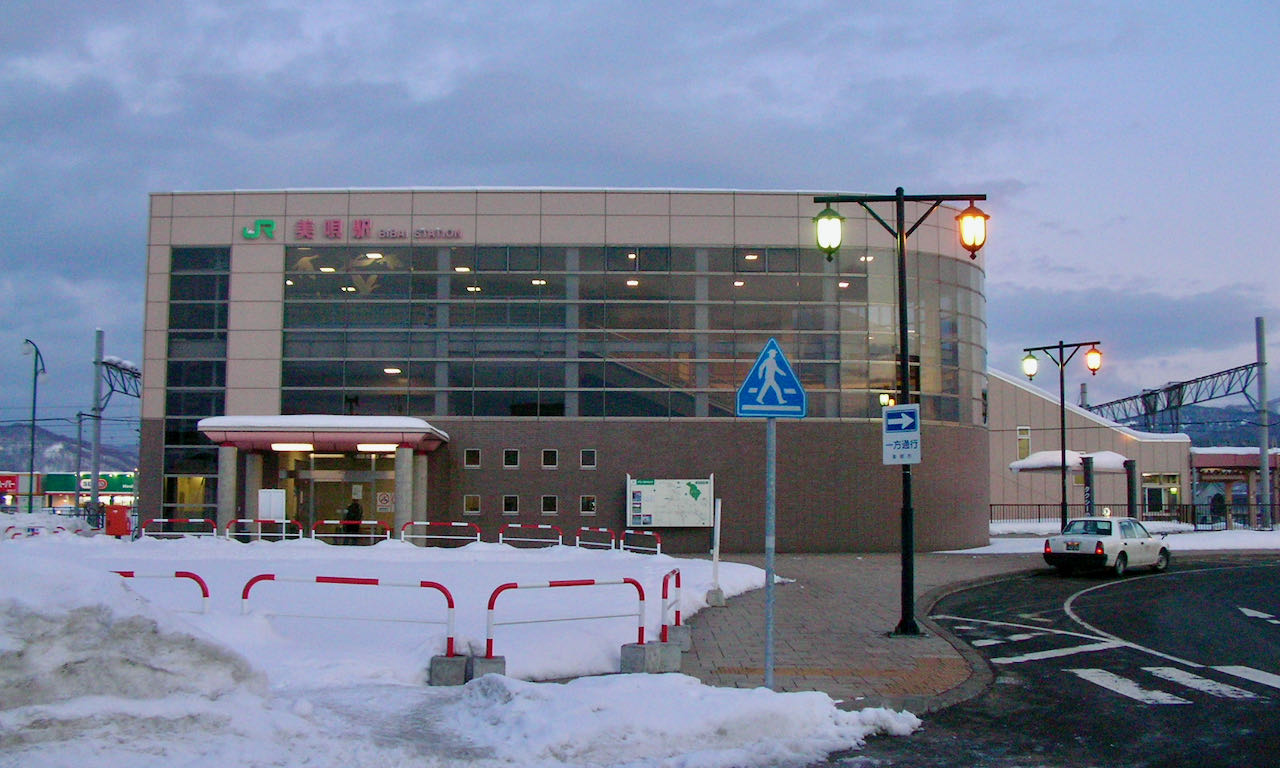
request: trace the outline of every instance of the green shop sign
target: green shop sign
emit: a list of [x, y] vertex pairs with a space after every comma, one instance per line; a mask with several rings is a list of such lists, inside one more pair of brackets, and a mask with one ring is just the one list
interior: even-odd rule
[[[43, 492], [48, 493], [74, 493], [78, 490], [82, 492], [90, 491], [91, 473], [82, 473], [77, 484], [75, 473], [50, 473], [43, 476]], [[98, 491], [108, 493], [124, 493], [131, 494], [135, 492], [135, 477], [133, 473], [99, 473]]]

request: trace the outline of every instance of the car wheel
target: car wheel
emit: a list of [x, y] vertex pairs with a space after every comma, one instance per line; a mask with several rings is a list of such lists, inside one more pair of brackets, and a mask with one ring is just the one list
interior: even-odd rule
[[1162, 572], [1166, 570], [1170, 562], [1170, 555], [1167, 549], [1161, 549], [1155, 562], [1152, 567], [1153, 571], [1158, 572]]
[[1127, 569], [1127, 558], [1126, 554], [1122, 552], [1117, 557], [1112, 568], [1115, 576], [1123, 576]]

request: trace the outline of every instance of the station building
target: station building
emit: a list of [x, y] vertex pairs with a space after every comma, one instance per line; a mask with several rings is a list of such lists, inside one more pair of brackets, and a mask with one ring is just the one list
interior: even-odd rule
[[[892, 238], [857, 205], [845, 206], [845, 244], [831, 261], [813, 245], [814, 193], [587, 189], [354, 189], [162, 193], [150, 197], [139, 499], [139, 518], [254, 518], [260, 489], [284, 490], [287, 515], [304, 527], [337, 515], [353, 501], [393, 530], [412, 520], [475, 522], [489, 539], [506, 523], [557, 525], [568, 534], [581, 527], [630, 528], [627, 478], [710, 480], [723, 509], [722, 544], [727, 551], [760, 551], [764, 544], [765, 420], [735, 417], [735, 393], [769, 339], [776, 339], [808, 395], [808, 417], [777, 420], [777, 547], [780, 552], [897, 550], [899, 543], [901, 467], [882, 463], [881, 397], [898, 391], [896, 273]], [[958, 244], [952, 215], [939, 210], [912, 234], [908, 244], [910, 389], [923, 417], [922, 462], [914, 468], [916, 546], [923, 550], [983, 545], [988, 539], [989, 482], [984, 267]], [[706, 551], [711, 533], [703, 526], [660, 529], [666, 551]]]

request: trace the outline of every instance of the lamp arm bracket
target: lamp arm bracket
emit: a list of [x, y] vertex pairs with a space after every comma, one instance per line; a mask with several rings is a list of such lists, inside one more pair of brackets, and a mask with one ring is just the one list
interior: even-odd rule
[[873, 209], [866, 202], [858, 201], [860, 206], [865, 210], [894, 238], [898, 238], [898, 232], [891, 226]]
[[909, 229], [905, 235], [909, 239], [919, 226], [921, 226], [937, 208], [944, 202], [940, 200], [935, 200], [929, 208]]

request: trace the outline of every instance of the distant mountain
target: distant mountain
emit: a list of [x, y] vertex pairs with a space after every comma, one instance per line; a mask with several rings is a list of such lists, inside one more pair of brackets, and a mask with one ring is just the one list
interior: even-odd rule
[[[77, 470], [77, 445], [75, 440], [36, 426], [35, 469], [36, 473], [73, 472]], [[0, 426], [0, 473], [25, 473], [29, 465], [30, 449], [30, 427], [26, 425]], [[102, 444], [100, 452], [100, 470], [106, 472], [127, 472], [136, 470], [138, 462], [138, 446], [119, 447]], [[84, 441], [79, 444], [80, 470], [87, 472], [92, 468], [92, 441]]]
[[[1132, 428], [1145, 431], [1162, 432], [1180, 431], [1188, 435], [1194, 447], [1256, 447], [1258, 443], [1258, 412], [1248, 405], [1229, 405], [1217, 407], [1198, 405], [1186, 405], [1181, 408], [1178, 417], [1178, 424], [1174, 423], [1171, 412], [1156, 414], [1151, 424], [1144, 424], [1140, 419], [1128, 424]], [[1269, 434], [1271, 447], [1280, 447], [1280, 398], [1269, 402]]]

